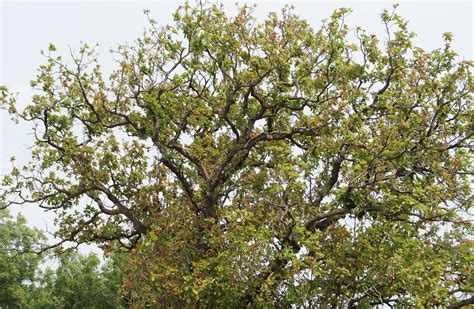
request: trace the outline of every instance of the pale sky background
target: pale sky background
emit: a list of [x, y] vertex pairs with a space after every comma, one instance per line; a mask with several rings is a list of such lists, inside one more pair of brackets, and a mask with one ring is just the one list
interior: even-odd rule
[[[29, 103], [32, 93], [28, 83], [36, 76], [38, 66], [46, 62], [39, 50], [47, 50], [49, 44], [53, 42], [66, 60], [69, 54], [68, 45], [77, 49], [82, 41], [91, 45], [98, 43], [102, 66], [107, 73], [114, 68], [109, 50], [122, 43], [130, 42], [139, 37], [147, 23], [142, 9], [150, 9], [152, 16], [161, 24], [172, 23], [171, 14], [183, 1], [55, 1], [0, 1], [0, 85], [6, 85], [11, 90], [19, 92], [19, 105], [24, 106]], [[459, 53], [461, 59], [473, 59], [473, 3], [469, 1], [418, 1], [414, 2], [397, 1], [400, 5], [397, 12], [408, 21], [410, 29], [418, 34], [414, 44], [428, 51], [444, 45], [440, 34], [451, 31], [454, 35], [453, 49]], [[241, 3], [258, 4], [255, 15], [262, 20], [270, 11], [278, 11], [286, 4], [293, 4], [297, 14], [308, 20], [313, 27], [319, 27], [323, 18], [327, 18], [335, 8], [349, 7], [354, 10], [347, 20], [348, 26], [361, 26], [369, 32], [382, 36], [384, 31], [379, 19], [380, 12], [385, 8], [391, 10], [393, 1], [288, 1], [237, 1]], [[5, 111], [0, 111], [0, 177], [11, 170], [10, 157], [15, 156], [18, 164], [27, 162], [29, 155], [28, 147], [32, 144], [31, 128], [26, 123], [14, 124]], [[15, 214], [21, 211], [31, 225], [43, 229], [54, 230], [52, 213], [45, 213], [33, 204], [10, 209]], [[235, 12], [235, 1], [224, 1], [229, 12]], [[85, 251], [91, 250], [86, 247]]]

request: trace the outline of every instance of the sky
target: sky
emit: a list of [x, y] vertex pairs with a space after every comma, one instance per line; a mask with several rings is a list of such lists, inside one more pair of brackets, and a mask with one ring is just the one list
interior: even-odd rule
[[[101, 63], [105, 72], [111, 72], [114, 68], [113, 58], [110, 53], [110, 49], [126, 42], [130, 43], [140, 36], [147, 23], [142, 9], [149, 9], [153, 18], [160, 24], [172, 23], [171, 14], [184, 1], [68, 1], [10, 1], [0, 0], [0, 85], [5, 85], [11, 90], [19, 93], [18, 99], [19, 106], [27, 106], [31, 100], [32, 91], [28, 82], [36, 77], [38, 67], [46, 62], [40, 51], [47, 50], [49, 44], [53, 43], [66, 60], [69, 53], [69, 47], [77, 50], [83, 41], [91, 45], [98, 43]], [[460, 59], [473, 59], [473, 3], [469, 1], [397, 1], [400, 5], [396, 11], [408, 21], [410, 29], [418, 35], [413, 42], [428, 51], [443, 45], [441, 33], [452, 32], [454, 36], [453, 49], [458, 52]], [[319, 27], [323, 19], [328, 17], [334, 9], [341, 7], [353, 8], [353, 12], [346, 20], [350, 26], [360, 26], [373, 34], [384, 35], [379, 18], [380, 12], [385, 8], [390, 10], [393, 2], [387, 1], [267, 1], [237, 1], [241, 3], [257, 4], [256, 14], [259, 19], [263, 19], [270, 11], [278, 11], [287, 3], [295, 6], [294, 12], [308, 20], [313, 27]], [[29, 147], [33, 142], [31, 127], [24, 123], [15, 124], [5, 111], [0, 111], [0, 178], [11, 170], [10, 157], [15, 156], [17, 164], [27, 163], [29, 156]], [[13, 214], [21, 212], [27, 219], [30, 225], [49, 231], [54, 231], [53, 214], [44, 212], [33, 204], [11, 208]], [[226, 10], [230, 13], [235, 12], [235, 1], [224, 1]]]

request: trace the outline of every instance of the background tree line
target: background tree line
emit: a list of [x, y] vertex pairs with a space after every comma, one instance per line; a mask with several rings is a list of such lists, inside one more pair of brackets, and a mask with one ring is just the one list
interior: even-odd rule
[[[40, 245], [45, 239], [45, 234], [36, 229], [28, 227], [27, 222], [20, 214], [15, 219], [5, 210], [0, 210], [0, 308], [113, 308], [128, 307], [126, 298], [120, 296], [123, 272], [123, 268], [128, 257], [122, 253], [112, 254], [101, 263], [99, 258], [95, 254], [83, 255], [74, 250], [69, 251], [56, 258], [49, 253], [39, 254]], [[54, 269], [46, 268], [41, 264], [54, 262], [55, 260], [58, 264]]]

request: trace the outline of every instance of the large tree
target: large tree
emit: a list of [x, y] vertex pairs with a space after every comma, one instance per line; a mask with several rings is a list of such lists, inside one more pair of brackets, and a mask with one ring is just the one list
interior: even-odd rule
[[29, 165], [14, 168], [12, 174], [4, 179], [3, 197], [11, 204], [31, 203], [57, 214], [59, 244], [93, 242], [108, 248], [120, 245], [129, 249], [131, 258], [125, 285], [135, 303], [168, 306], [240, 307], [245, 306], [367, 306], [376, 304], [429, 306], [450, 304], [456, 307], [473, 301], [465, 296], [473, 290], [472, 249], [470, 215], [472, 192], [468, 179], [472, 173], [473, 96], [472, 61], [459, 61], [451, 46], [451, 34], [443, 34], [445, 45], [429, 52], [413, 45], [407, 22], [393, 11], [381, 13], [381, 25], [387, 34], [381, 39], [357, 27], [349, 28], [344, 22], [349, 9], [338, 9], [317, 30], [286, 8], [262, 21], [255, 20], [252, 7], [242, 6], [234, 16], [227, 15], [222, 6], [192, 6], [186, 3], [175, 12], [173, 25], [160, 26], [148, 15], [150, 26], [139, 40], [116, 49], [117, 69], [108, 77], [103, 77], [95, 50], [85, 44], [69, 63], [56, 54], [53, 44], [45, 54], [48, 60], [31, 86], [40, 92], [24, 110], [17, 110], [14, 97], [4, 87], [1, 101], [14, 117], [32, 123], [35, 140]]

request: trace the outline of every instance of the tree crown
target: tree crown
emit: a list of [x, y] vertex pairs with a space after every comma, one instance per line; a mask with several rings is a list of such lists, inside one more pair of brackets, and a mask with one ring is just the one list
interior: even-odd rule
[[[381, 21], [387, 32], [384, 40], [343, 23], [349, 9], [337, 9], [320, 29], [313, 29], [287, 7], [280, 14], [272, 13], [262, 22], [252, 17], [253, 7], [242, 6], [234, 16], [228, 16], [220, 5], [183, 6], [174, 13], [174, 24], [161, 27], [147, 14], [151, 27], [133, 44], [117, 48], [117, 70], [104, 80], [94, 49], [86, 45], [73, 57], [74, 65], [66, 65], [51, 45], [33, 87], [41, 92], [23, 112], [16, 109], [14, 99], [3, 88], [1, 99], [12, 115], [33, 123], [36, 140], [30, 165], [15, 169], [4, 181], [4, 197], [9, 204], [32, 203], [57, 213], [60, 242], [96, 242], [106, 247], [119, 244], [133, 250], [128, 287], [150, 302], [186, 305], [297, 304], [374, 304], [378, 303], [439, 304], [455, 297], [453, 293], [472, 289], [465, 262], [469, 244], [465, 239], [472, 229], [467, 219], [473, 202], [468, 175], [472, 175], [472, 61], [458, 61], [451, 47], [451, 34], [444, 34], [445, 45], [429, 53], [413, 45], [407, 22], [394, 12], [383, 11]], [[426, 283], [419, 282], [423, 276], [429, 278]]]

